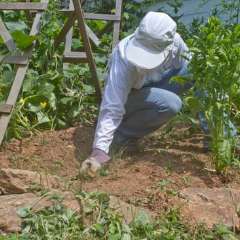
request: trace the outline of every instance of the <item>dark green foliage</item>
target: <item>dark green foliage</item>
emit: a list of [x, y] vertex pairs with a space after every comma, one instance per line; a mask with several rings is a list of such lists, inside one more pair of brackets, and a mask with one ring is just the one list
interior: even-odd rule
[[196, 90], [200, 93], [197, 99], [193, 97], [192, 103], [194, 104], [193, 108], [205, 112], [212, 140], [212, 146], [214, 162], [217, 171], [220, 172], [224, 171], [234, 160], [234, 146], [235, 136], [232, 135], [232, 129], [230, 121], [233, 121], [232, 112], [233, 104], [237, 97], [240, 86], [240, 65], [239, 61], [240, 57], [240, 44], [239, 46], [240, 28], [238, 25], [226, 28], [224, 24], [221, 23], [219, 19], [212, 17], [205, 26], [202, 26], [199, 30], [199, 34], [194, 36], [189, 42], [193, 56], [190, 65], [190, 69], [196, 82], [195, 85]]
[[15, 30], [17, 31], [12, 32], [12, 36], [14, 41], [15, 41], [16, 45], [20, 50], [24, 50], [30, 47], [32, 44], [37, 38], [36, 36], [30, 36], [26, 34], [19, 30]]

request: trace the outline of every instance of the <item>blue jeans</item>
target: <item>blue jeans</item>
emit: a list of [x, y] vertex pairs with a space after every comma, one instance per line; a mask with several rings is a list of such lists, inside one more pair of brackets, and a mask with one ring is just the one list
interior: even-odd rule
[[175, 69], [165, 72], [163, 76], [161, 81], [149, 84], [138, 90], [132, 90], [128, 98], [127, 102], [125, 106], [126, 112], [120, 125], [116, 131], [114, 137], [113, 144], [121, 144], [129, 140], [138, 139], [156, 130], [176, 115], [180, 111], [182, 106], [182, 102], [179, 96], [193, 86], [193, 81], [189, 82], [184, 85], [181, 85], [174, 82], [170, 82], [170, 79], [174, 76], [184, 76], [188, 74], [187, 66], [184, 66], [180, 69]]

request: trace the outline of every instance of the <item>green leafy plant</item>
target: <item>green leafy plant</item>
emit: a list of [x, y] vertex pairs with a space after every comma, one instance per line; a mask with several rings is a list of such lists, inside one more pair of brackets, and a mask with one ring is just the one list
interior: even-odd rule
[[16, 45], [19, 49], [24, 50], [31, 46], [33, 42], [37, 39], [37, 36], [30, 36], [19, 30], [17, 30], [11, 33], [12, 36], [14, 41], [15, 41]]
[[77, 240], [138, 240], [142, 239], [147, 240], [173, 240], [177, 239], [186, 240], [223, 240], [227, 239], [236, 240], [240, 237], [223, 225], [217, 225], [210, 231], [203, 225], [187, 227], [182, 221], [178, 209], [171, 209], [154, 220], [150, 218], [148, 214], [143, 211], [139, 212], [131, 223], [126, 223], [121, 215], [109, 207], [109, 196], [104, 193], [96, 192], [88, 193], [82, 192], [77, 194], [77, 198], [81, 201], [81, 211], [77, 212], [67, 209], [62, 205], [60, 197], [54, 198], [55, 204], [38, 212], [34, 212], [28, 208], [19, 209], [18, 212], [23, 221], [22, 229], [22, 233], [4, 236], [0, 236], [0, 240], [48, 240], [52, 239], [56, 240], [60, 239]]
[[217, 17], [211, 17], [206, 25], [201, 27], [199, 30], [199, 34], [194, 36], [189, 42], [190, 47], [191, 45], [192, 58], [190, 66], [191, 71], [195, 80], [195, 87], [198, 93], [198, 97], [194, 99], [190, 99], [196, 108], [197, 105], [199, 111], [203, 111], [206, 117], [212, 141], [211, 147], [213, 152], [213, 158], [216, 169], [219, 172], [223, 172], [234, 160], [234, 150], [235, 136], [233, 136], [232, 115], [233, 102], [237, 95], [240, 87], [240, 61], [240, 44], [239, 46], [240, 29], [239, 25], [226, 28]]

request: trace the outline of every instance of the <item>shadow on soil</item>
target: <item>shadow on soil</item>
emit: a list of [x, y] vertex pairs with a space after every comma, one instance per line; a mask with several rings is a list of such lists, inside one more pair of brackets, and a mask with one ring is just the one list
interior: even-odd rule
[[[206, 161], [209, 161], [202, 144], [202, 136], [198, 134], [189, 138], [181, 139], [178, 136], [176, 141], [174, 141], [169, 145], [167, 142], [172, 139], [166, 139], [162, 142], [159, 141], [159, 136], [161, 132], [158, 133], [157, 138], [151, 137], [151, 141], [147, 138], [143, 140], [141, 152], [130, 154], [124, 154], [120, 157], [116, 157], [110, 164], [109, 170], [119, 168], [124, 171], [134, 165], [138, 165], [151, 164], [161, 171], [167, 171], [179, 175], [184, 175], [188, 174], [190, 176], [196, 177], [202, 180], [207, 186], [215, 186], [216, 184], [215, 180], [213, 180], [213, 174], [206, 173], [204, 170]], [[90, 154], [94, 133], [94, 129], [90, 127], [77, 127], [74, 132], [73, 137], [73, 142], [75, 146], [75, 158], [81, 163]], [[176, 137], [179, 134], [175, 133]]]
[[74, 154], [76, 159], [80, 164], [88, 157], [91, 152], [92, 145], [94, 134], [94, 129], [91, 127], [85, 127], [82, 126], [75, 128], [72, 139], [75, 149]]

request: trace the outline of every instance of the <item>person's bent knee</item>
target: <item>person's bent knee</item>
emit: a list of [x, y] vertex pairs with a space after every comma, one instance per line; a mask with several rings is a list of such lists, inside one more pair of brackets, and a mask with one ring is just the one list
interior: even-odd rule
[[182, 100], [176, 94], [166, 90], [162, 89], [154, 88], [150, 88], [147, 93], [148, 97], [147, 101], [149, 106], [151, 106], [155, 109], [161, 114], [165, 112], [167, 112], [172, 115], [175, 115], [181, 110], [182, 106]]
[[169, 113], [172, 113], [170, 114], [175, 115], [180, 112], [180, 111], [182, 107], [182, 101], [176, 94], [174, 98], [175, 99], [171, 98], [171, 101], [168, 102], [168, 109]]

